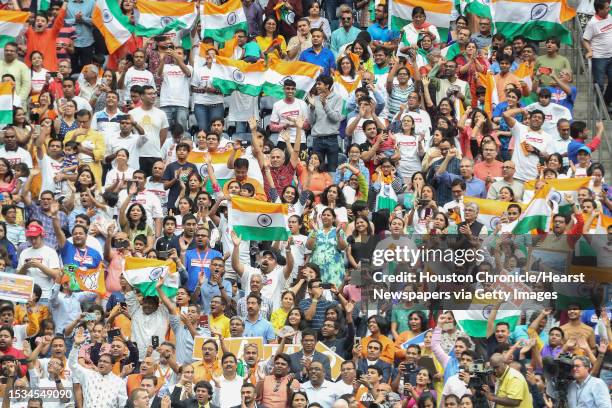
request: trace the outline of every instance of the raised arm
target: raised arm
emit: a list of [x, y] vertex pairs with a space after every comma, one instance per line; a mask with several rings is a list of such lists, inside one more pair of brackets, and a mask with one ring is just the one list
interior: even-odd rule
[[231, 261], [232, 263], [232, 267], [240, 278], [244, 273], [245, 268], [240, 261], [239, 254], [240, 248], [239, 248], [242, 241], [240, 237], [233, 231], [231, 231], [231, 236], [234, 247], [232, 253], [232, 257]]

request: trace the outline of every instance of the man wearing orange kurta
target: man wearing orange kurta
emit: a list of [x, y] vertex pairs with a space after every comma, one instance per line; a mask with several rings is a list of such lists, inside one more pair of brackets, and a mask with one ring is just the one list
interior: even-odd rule
[[35, 50], [41, 52], [43, 56], [43, 67], [50, 71], [54, 72], [58, 71], [58, 64], [56, 48], [56, 43], [60, 30], [64, 25], [64, 19], [66, 12], [66, 7], [67, 3], [64, 3], [63, 7], [56, 16], [51, 28], [48, 28], [48, 19], [46, 15], [40, 14], [36, 15], [34, 26], [29, 26], [25, 34], [27, 46], [25, 61], [26, 65], [31, 66], [30, 54]]

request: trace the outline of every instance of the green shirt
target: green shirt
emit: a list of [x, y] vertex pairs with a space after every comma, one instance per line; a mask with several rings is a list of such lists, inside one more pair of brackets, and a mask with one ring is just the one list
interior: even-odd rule
[[539, 74], [539, 68], [543, 67], [552, 69], [554, 73], [558, 76], [561, 69], [567, 69], [572, 71], [571, 66], [567, 58], [561, 55], [557, 55], [552, 58], [547, 55], [544, 55], [537, 57], [534, 67], [534, 73], [540, 80], [541, 86], [550, 86], [553, 80], [548, 74]]

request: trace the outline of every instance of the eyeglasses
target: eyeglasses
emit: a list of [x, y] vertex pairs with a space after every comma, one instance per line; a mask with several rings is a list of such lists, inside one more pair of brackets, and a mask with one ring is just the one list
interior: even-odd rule
[[502, 169], [514, 169], [514, 166], [502, 166]]

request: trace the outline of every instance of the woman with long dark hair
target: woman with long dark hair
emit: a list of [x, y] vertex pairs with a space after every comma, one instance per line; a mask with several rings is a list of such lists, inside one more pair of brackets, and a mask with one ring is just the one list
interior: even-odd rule
[[256, 37], [256, 41], [260, 48], [266, 58], [270, 55], [274, 55], [281, 59], [283, 59], [286, 55], [286, 42], [284, 36], [279, 34], [279, 25], [277, 20], [273, 16], [269, 16], [264, 19], [262, 26], [262, 30], [260, 35]]
[[332, 208], [326, 207], [321, 214], [321, 228], [319, 228], [318, 223], [311, 220], [311, 232], [305, 246], [313, 251], [310, 260], [321, 267], [321, 277], [322, 281], [334, 284], [339, 287], [344, 279], [344, 259], [343, 252], [348, 246], [343, 230], [335, 226], [336, 213]]
[[346, 201], [343, 193], [338, 185], [333, 184], [326, 188], [321, 195], [320, 204], [315, 205], [315, 212], [317, 215], [317, 221], [319, 228], [322, 227], [322, 223], [321, 219], [322, 211], [326, 208], [332, 208], [336, 215], [336, 225], [343, 229], [345, 229], [348, 222], [348, 214], [346, 206]]
[[362, 259], [369, 259], [377, 241], [372, 230], [369, 220], [363, 216], [356, 216], [354, 222], [355, 227], [352, 235], [347, 238], [348, 245], [347, 256], [349, 262], [349, 266], [353, 268], [358, 268]]
[[119, 210], [119, 223], [122, 229], [128, 236], [133, 245], [134, 241], [137, 236], [142, 235], [146, 236], [147, 240], [147, 244], [143, 252], [145, 253], [153, 248], [155, 234], [152, 228], [148, 225], [146, 212], [142, 204], [138, 203], [134, 203], [130, 205], [132, 197], [136, 194], [137, 188], [135, 184], [132, 184], [125, 199], [122, 204]]

